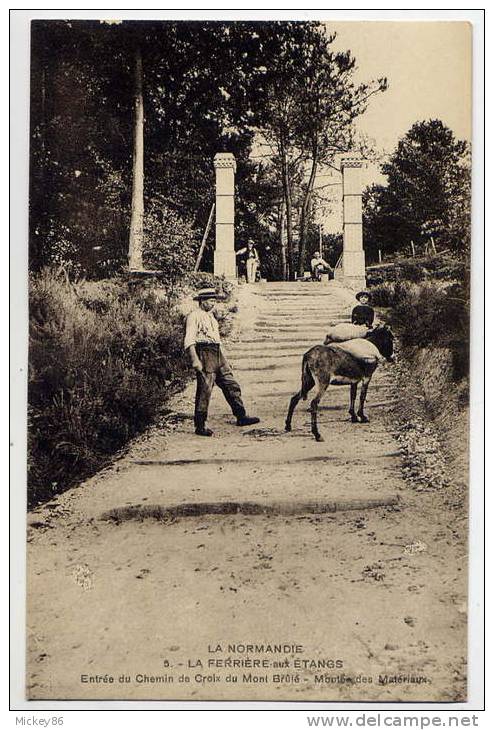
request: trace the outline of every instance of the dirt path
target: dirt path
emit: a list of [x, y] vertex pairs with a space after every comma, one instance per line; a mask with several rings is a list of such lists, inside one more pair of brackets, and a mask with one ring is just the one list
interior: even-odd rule
[[[465, 698], [466, 612], [466, 548], [440, 493], [414, 493], [403, 480], [401, 456], [393, 433], [391, 371], [388, 365], [377, 372], [369, 391], [369, 425], [352, 425], [348, 419], [348, 388], [330, 387], [319, 416], [325, 443], [316, 443], [310, 434], [307, 402], [299, 405], [290, 435], [282, 431], [289, 397], [299, 387], [301, 354], [322, 338], [329, 320], [348, 317], [353, 298], [336, 284], [272, 284], [241, 288], [236, 329], [227, 348], [250, 412], [261, 417], [260, 427], [238, 429], [219, 391], [214, 393], [210, 421], [215, 437], [203, 440], [192, 433], [193, 386], [177, 397], [165, 429], [155, 429], [110, 468], [29, 515], [28, 537], [29, 604], [28, 627], [28, 690], [30, 698], [389, 700], [460, 700]], [[281, 505], [276, 514], [211, 514], [219, 505], [249, 503], [254, 511]], [[169, 518], [167, 507], [195, 504], [196, 516]], [[388, 506], [361, 509], [370, 498]], [[307, 503], [317, 503], [316, 514], [307, 514]]]

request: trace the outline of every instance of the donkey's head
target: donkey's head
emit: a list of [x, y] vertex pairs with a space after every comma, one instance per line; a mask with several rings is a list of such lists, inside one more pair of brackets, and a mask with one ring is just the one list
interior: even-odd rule
[[378, 349], [383, 357], [390, 362], [394, 362], [393, 354], [394, 338], [392, 331], [387, 325], [379, 325], [366, 334], [366, 338], [374, 344]]

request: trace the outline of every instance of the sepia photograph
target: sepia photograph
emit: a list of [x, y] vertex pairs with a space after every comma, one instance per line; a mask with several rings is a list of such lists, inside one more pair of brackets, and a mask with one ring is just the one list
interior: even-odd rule
[[25, 699], [30, 700], [149, 700], [306, 702], [465, 703], [468, 699], [469, 476], [472, 114], [472, 24], [462, 21], [424, 20], [188, 20], [118, 19], [107, 19], [37, 17], [30, 22], [28, 271], [29, 305]]

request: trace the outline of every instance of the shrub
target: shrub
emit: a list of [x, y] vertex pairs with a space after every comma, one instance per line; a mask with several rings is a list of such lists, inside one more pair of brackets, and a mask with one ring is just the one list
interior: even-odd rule
[[424, 269], [420, 265], [415, 263], [411, 261], [407, 261], [401, 263], [399, 267], [399, 279], [413, 282], [417, 282], [422, 281], [425, 277], [425, 273]]
[[191, 225], [183, 220], [174, 212], [165, 208], [158, 208], [152, 206], [150, 211], [145, 215], [144, 228], [145, 236], [144, 259], [146, 265], [152, 269], [161, 271], [169, 288], [176, 287], [193, 268], [198, 246], [195, 233]]
[[455, 260], [451, 260], [444, 263], [443, 267], [438, 267], [435, 271], [435, 278], [442, 280], [453, 280], [460, 281], [463, 279], [465, 272], [465, 266], [463, 262]]
[[198, 290], [204, 288], [215, 288], [220, 293], [224, 295], [227, 299], [231, 297], [234, 288], [234, 284], [223, 277], [219, 277], [211, 273], [202, 271], [196, 272], [189, 272], [185, 278], [185, 282], [194, 290]]
[[378, 272], [371, 271], [366, 274], [366, 283], [368, 287], [372, 287], [380, 285], [384, 282], [384, 277]]
[[30, 281], [29, 421], [28, 502], [31, 507], [99, 469], [112, 454], [151, 423], [168, 397], [184, 384], [188, 366], [182, 349], [183, 327], [181, 314], [156, 292], [141, 288], [133, 289], [127, 281], [82, 282], [72, 283], [50, 270], [44, 270]]
[[372, 302], [374, 306], [383, 307], [387, 308], [396, 306], [406, 295], [410, 288], [410, 284], [401, 281], [391, 282], [388, 281], [372, 287], [369, 290], [372, 296]]
[[453, 372], [453, 380], [458, 381], [467, 376], [469, 367], [469, 307], [468, 282], [464, 266], [460, 272], [463, 278], [447, 286], [438, 280], [425, 283], [413, 283], [405, 281], [387, 281], [370, 288], [373, 305], [387, 309], [384, 315], [385, 320], [394, 327], [400, 336], [402, 346], [405, 352], [428, 347], [448, 348], [452, 354]]
[[388, 321], [396, 328], [400, 335], [402, 345], [405, 349], [422, 348], [432, 346], [449, 348], [453, 356], [453, 380], [459, 380], [468, 375], [469, 359], [469, 305], [467, 293], [461, 284], [456, 283], [442, 289], [436, 284], [426, 284], [409, 288], [403, 292], [387, 316]]
[[403, 281], [418, 283], [425, 279], [432, 280], [438, 279], [443, 280], [460, 281], [464, 278], [465, 266], [465, 261], [452, 255], [448, 252], [428, 256], [418, 256], [414, 259], [406, 258], [398, 258], [392, 263], [374, 265], [368, 269], [366, 276], [368, 286], [376, 286], [384, 282]]

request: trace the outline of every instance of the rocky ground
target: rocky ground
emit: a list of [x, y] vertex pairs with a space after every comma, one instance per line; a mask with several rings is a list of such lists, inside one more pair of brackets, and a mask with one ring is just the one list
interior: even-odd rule
[[327, 441], [316, 444], [310, 433], [306, 402], [295, 412], [293, 433], [285, 434], [283, 425], [289, 398], [299, 385], [301, 355], [311, 345], [322, 340], [328, 321], [347, 318], [352, 298], [336, 284], [270, 284], [240, 289], [238, 314], [227, 348], [250, 410], [262, 419], [260, 426], [238, 430], [218, 391], [211, 409], [212, 440], [194, 436], [192, 420], [193, 386], [177, 397], [159, 425], [134, 443], [122, 457], [97, 476], [31, 513], [28, 520], [28, 696], [32, 698], [237, 699], [459, 701], [466, 697], [466, 602], [467, 562], [465, 501], [450, 483], [440, 439], [422, 412], [418, 387], [388, 364], [378, 370], [369, 390], [369, 424], [352, 425], [348, 419], [348, 388], [330, 387], [321, 410], [320, 427]]

